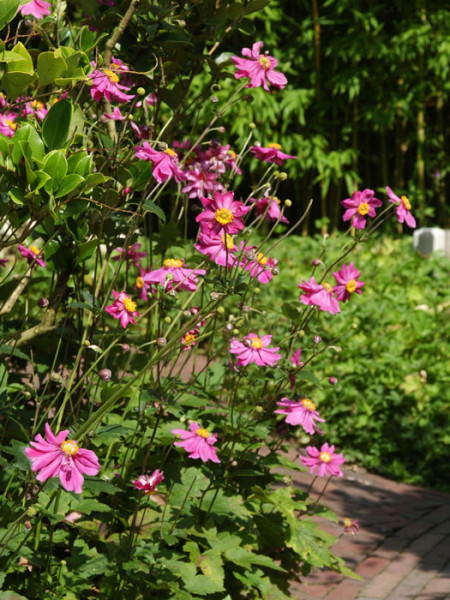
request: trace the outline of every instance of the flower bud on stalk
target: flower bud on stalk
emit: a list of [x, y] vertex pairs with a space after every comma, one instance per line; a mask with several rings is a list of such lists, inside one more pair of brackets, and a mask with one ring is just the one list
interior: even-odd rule
[[101, 380], [105, 381], [109, 381], [111, 379], [112, 375], [112, 374], [111, 370], [107, 368], [104, 368], [100, 370], [98, 374]]
[[49, 303], [49, 301], [47, 298], [43, 297], [41, 297], [38, 301], [37, 303], [39, 307], [43, 309], [48, 307]]

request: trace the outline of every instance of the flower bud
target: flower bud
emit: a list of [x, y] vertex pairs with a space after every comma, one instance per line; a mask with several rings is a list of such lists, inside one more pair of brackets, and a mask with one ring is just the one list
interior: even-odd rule
[[274, 266], [271, 270], [271, 272], [274, 276], [279, 275], [280, 271], [279, 267], [278, 266]]
[[292, 205], [292, 201], [290, 199], [286, 199], [284, 202], [285, 206], [288, 208], [290, 208]]
[[49, 301], [47, 298], [43, 297], [39, 298], [39, 299], [37, 303], [39, 307], [43, 309], [48, 307], [49, 303]]
[[354, 329], [357, 329], [358, 328], [358, 324], [355, 322], [353, 322], [351, 327]]
[[305, 331], [303, 330], [299, 330], [298, 332], [298, 336], [300, 337], [304, 337], [305, 335]]
[[210, 295], [210, 299], [214, 301], [219, 299], [220, 295], [219, 293], [215, 292], [211, 292]]
[[264, 412], [264, 410], [262, 406], [258, 405], [255, 408], [255, 412], [260, 414]]
[[226, 128], [223, 126], [219, 126], [218, 128], [218, 132], [222, 134], [224, 134], [226, 132]]
[[254, 122], [250, 122], [248, 126], [250, 129], [254, 129], [256, 128], [256, 124]]
[[232, 331], [234, 327], [232, 323], [227, 323], [226, 328], [228, 331]]
[[313, 259], [311, 264], [315, 267], [319, 266], [321, 263], [320, 259], [316, 258]]
[[338, 381], [336, 377], [330, 376], [328, 380], [331, 385], [336, 385]]
[[145, 96], [146, 92], [146, 90], [142, 87], [138, 87], [136, 91], [138, 95], [143, 96]]
[[242, 312], [245, 313], [249, 313], [251, 309], [250, 306], [243, 304], [242, 303], [241, 308]]
[[239, 329], [235, 328], [235, 330], [234, 328], [232, 332], [234, 336], [235, 334], [236, 336], [239, 335]]
[[216, 96], [212, 96], [211, 98], [211, 102], [213, 103], [217, 103], [219, 100], [220, 99]]
[[282, 181], [283, 181], [287, 180], [288, 176], [289, 175], [285, 172], [281, 172], [279, 175], [279, 179]]
[[252, 340], [249, 338], [247, 338], [243, 340], [243, 344], [248, 347], [252, 347]]
[[111, 370], [107, 368], [104, 368], [100, 370], [98, 374], [101, 380], [105, 381], [109, 381], [111, 379], [112, 375], [112, 374]]
[[257, 294], [258, 294], [262, 291], [261, 290], [259, 287], [255, 287], [254, 289], [254, 293]]
[[317, 335], [315, 337], [314, 335], [313, 341], [315, 345], [320, 344], [322, 340], [321, 336]]
[[162, 347], [166, 345], [167, 343], [167, 339], [163, 337], [159, 337], [156, 339], [156, 343], [157, 345]]
[[35, 516], [36, 515], [38, 511], [37, 510], [34, 506], [29, 506], [27, 510], [27, 516], [31, 518]]
[[164, 321], [166, 324], [170, 324], [172, 321], [172, 319], [168, 316], [167, 315], [164, 319]]
[[122, 345], [122, 350], [125, 354], [125, 352], [129, 352], [131, 348], [130, 348], [129, 344], [125, 343], [123, 344]]
[[53, 372], [51, 375], [51, 381], [57, 383], [62, 383], [63, 381], [63, 379], [61, 375]]
[[218, 308], [217, 306], [216, 312], [221, 315], [223, 315], [225, 312], [225, 310], [223, 306], [219, 306]]

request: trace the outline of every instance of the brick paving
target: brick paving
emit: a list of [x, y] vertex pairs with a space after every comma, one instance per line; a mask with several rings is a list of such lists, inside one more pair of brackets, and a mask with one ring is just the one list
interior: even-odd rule
[[[302, 583], [294, 583], [291, 587], [291, 599], [299, 600], [450, 600], [450, 494], [394, 482], [358, 469], [346, 469], [343, 478], [333, 478], [320, 501], [334, 510], [340, 518], [358, 519], [360, 527], [359, 533], [354, 536], [347, 534], [339, 538], [342, 531], [342, 526], [322, 521], [322, 526], [339, 539], [332, 548], [334, 552], [346, 560], [346, 564], [362, 577], [361, 581], [342, 577], [331, 571], [314, 570]], [[302, 489], [308, 489], [313, 477], [308, 473], [290, 473], [295, 485]], [[312, 494], [321, 494], [325, 481], [317, 478], [312, 490]]]

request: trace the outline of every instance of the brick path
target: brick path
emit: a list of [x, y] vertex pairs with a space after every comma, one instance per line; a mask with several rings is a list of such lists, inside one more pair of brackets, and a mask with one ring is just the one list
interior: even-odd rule
[[[343, 478], [332, 478], [322, 498], [323, 503], [331, 508], [342, 518], [358, 519], [360, 527], [359, 533], [354, 536], [346, 534], [340, 538], [333, 548], [336, 554], [344, 558], [347, 565], [362, 577], [362, 581], [343, 578], [331, 571], [314, 571], [300, 584], [294, 583], [291, 588], [291, 599], [303, 600], [450, 600], [450, 495], [413, 486], [398, 483], [358, 470], [348, 469]], [[293, 474], [293, 482], [303, 489], [308, 489], [313, 477], [308, 473]], [[342, 532], [343, 526], [327, 523], [324, 528], [338, 538]], [[317, 479], [312, 493], [320, 493], [325, 483], [324, 479]]]

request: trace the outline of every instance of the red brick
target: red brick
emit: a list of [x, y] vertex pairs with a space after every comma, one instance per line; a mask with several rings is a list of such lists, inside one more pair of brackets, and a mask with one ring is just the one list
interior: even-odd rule
[[326, 595], [326, 600], [353, 600], [357, 597], [358, 593], [362, 590], [365, 583], [360, 581], [350, 580], [346, 580], [338, 585], [327, 597]]
[[445, 595], [450, 593], [450, 576], [440, 575], [442, 576], [438, 576], [432, 579], [426, 586], [422, 591], [422, 594], [435, 594], [436, 596], [440, 594]]
[[419, 569], [414, 569], [407, 577], [407, 578], [400, 583], [386, 599], [387, 600], [410, 600], [417, 597], [417, 595], [424, 587], [436, 574], [431, 571], [423, 571]]
[[420, 535], [428, 531], [432, 526], [430, 522], [423, 520], [419, 520], [414, 522], [410, 523], [396, 532], [396, 535], [400, 537], [406, 537], [409, 539], [414, 539]]
[[355, 572], [362, 577], [367, 580], [371, 579], [379, 573], [389, 564], [389, 560], [373, 556], [367, 558], [364, 562], [360, 564], [355, 568]]
[[310, 585], [307, 583], [304, 584], [299, 585], [296, 588], [297, 592], [308, 594], [315, 598], [325, 598], [330, 591], [336, 586], [332, 583], [328, 584], [314, 584]]
[[388, 593], [392, 592], [399, 583], [410, 573], [417, 561], [417, 557], [409, 553], [403, 553], [393, 562], [392, 562], [364, 588], [365, 595], [374, 597], [375, 598], [384, 598]]
[[416, 553], [421, 556], [425, 556], [430, 550], [438, 546], [445, 536], [431, 533], [426, 533], [412, 542], [408, 547], [408, 551]]
[[436, 523], [440, 523], [449, 519], [450, 519], [450, 496], [447, 503], [447, 504], [439, 507], [424, 516], [424, 519]]

